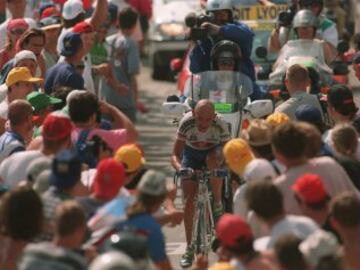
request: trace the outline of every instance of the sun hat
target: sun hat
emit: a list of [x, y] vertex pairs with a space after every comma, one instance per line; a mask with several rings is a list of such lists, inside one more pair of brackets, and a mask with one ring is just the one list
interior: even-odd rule
[[27, 95], [26, 100], [31, 104], [33, 108], [35, 113], [44, 108], [51, 105], [62, 103], [62, 100], [57, 98], [52, 97], [43, 93], [37, 91], [33, 91], [33, 92]]
[[71, 122], [69, 117], [67, 117], [64, 113], [58, 112], [53, 112], [46, 117], [43, 123], [42, 130], [41, 130], [43, 138], [50, 141], [54, 141], [63, 139], [70, 135], [73, 129], [73, 126]]
[[107, 200], [111, 200], [119, 193], [119, 189], [123, 186], [125, 178], [124, 168], [123, 165], [112, 158], [108, 158], [103, 160], [99, 162], [94, 179], [92, 186], [92, 190], [96, 197]]
[[119, 147], [114, 156], [115, 159], [123, 163], [125, 167], [125, 171], [129, 173], [133, 172], [137, 170], [142, 166], [145, 164], [145, 160], [141, 151], [137, 145], [135, 144], [129, 144]]
[[281, 124], [286, 123], [290, 121], [290, 119], [285, 113], [279, 112], [275, 112], [271, 114], [266, 118], [266, 122], [272, 125], [273, 126], [277, 126]]
[[233, 139], [226, 143], [223, 149], [223, 152], [226, 162], [231, 170], [237, 174], [240, 175], [242, 174], [244, 170], [246, 165], [252, 160], [254, 159], [254, 157], [248, 144], [244, 139], [238, 138], [237, 139]]
[[255, 119], [251, 121], [247, 129], [242, 132], [242, 138], [243, 138], [247, 141], [249, 145], [254, 146], [261, 146], [270, 144], [272, 128], [271, 127], [265, 120], [261, 119]]
[[267, 180], [271, 181], [277, 177], [277, 174], [273, 166], [268, 160], [264, 159], [254, 159], [247, 164], [244, 171], [243, 178], [246, 182], [259, 181]]
[[24, 18], [16, 18], [18, 19], [13, 19], [9, 20], [9, 21], [6, 28], [7, 31], [10, 32], [17, 29], [21, 29], [25, 31], [28, 29], [29, 25], [25, 20]]
[[81, 161], [76, 151], [72, 150], [64, 150], [56, 155], [52, 163], [51, 170], [50, 183], [60, 189], [65, 189], [73, 187], [80, 180], [81, 176], [81, 170], [82, 166]]
[[323, 183], [322, 179], [319, 175], [307, 173], [299, 177], [291, 188], [305, 203], [312, 204], [321, 202], [328, 197], [328, 194]]
[[66, 1], [63, 7], [62, 13], [62, 17], [66, 20], [71, 20], [78, 16], [79, 14], [84, 13], [85, 13], [85, 10], [84, 10], [82, 1], [78, 0], [69, 0], [67, 1]]
[[222, 246], [229, 248], [236, 247], [240, 238], [252, 240], [253, 238], [253, 234], [249, 225], [239, 215], [226, 213], [221, 216], [216, 226], [216, 234]]
[[42, 78], [34, 77], [31, 75], [30, 70], [26, 67], [13, 67], [9, 73], [5, 82], [8, 88], [9, 87], [10, 87], [16, 83], [21, 82], [40, 83], [44, 80]]
[[161, 172], [160, 172], [153, 170], [148, 170], [142, 177], [137, 187], [138, 191], [141, 193], [153, 196], [159, 196], [164, 195], [167, 193], [166, 182], [166, 175]]

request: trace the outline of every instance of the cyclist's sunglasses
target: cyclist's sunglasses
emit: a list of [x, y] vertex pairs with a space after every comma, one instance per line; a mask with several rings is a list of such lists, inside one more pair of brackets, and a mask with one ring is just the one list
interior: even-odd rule
[[26, 30], [27, 29], [19, 28], [17, 29], [13, 29], [9, 32], [12, 34], [17, 35], [22, 35]]
[[233, 66], [235, 63], [236, 62], [232, 59], [228, 58], [220, 58], [218, 61], [218, 65], [227, 66]]

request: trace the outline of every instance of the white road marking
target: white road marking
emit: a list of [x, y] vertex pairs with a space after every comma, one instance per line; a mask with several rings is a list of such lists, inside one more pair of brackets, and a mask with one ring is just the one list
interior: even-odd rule
[[171, 242], [166, 244], [166, 251], [168, 255], [181, 255], [185, 253], [186, 247], [186, 242]]

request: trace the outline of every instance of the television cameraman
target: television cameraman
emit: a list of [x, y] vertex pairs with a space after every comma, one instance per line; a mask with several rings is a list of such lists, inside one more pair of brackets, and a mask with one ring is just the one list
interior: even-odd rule
[[[211, 59], [210, 55], [213, 47], [218, 42], [222, 40], [229, 40], [234, 42], [239, 45], [242, 54], [242, 58], [240, 67], [240, 71], [249, 76], [253, 83], [254, 89], [253, 93], [251, 96], [252, 99], [257, 99], [261, 98], [261, 93], [255, 82], [255, 72], [254, 65], [250, 57], [251, 56], [254, 33], [246, 24], [234, 21], [233, 6], [232, 0], [207, 0], [206, 9], [207, 16], [198, 17], [194, 14], [187, 15], [186, 24], [193, 29], [191, 29], [192, 40], [196, 41], [196, 45], [190, 55], [190, 71], [193, 73], [199, 73], [204, 71], [211, 70]], [[196, 30], [203, 30], [207, 30], [205, 34], [195, 35]], [[192, 19], [188, 17], [192, 15]], [[198, 28], [194, 27], [196, 24]]]
[[[279, 52], [281, 48], [286, 42], [280, 35], [281, 30], [280, 28], [284, 27], [288, 29], [292, 27], [292, 22], [297, 10], [307, 9], [312, 11], [318, 20], [318, 24], [316, 36], [319, 39], [323, 40], [331, 46], [334, 52], [336, 48], [338, 43], [338, 32], [335, 23], [328, 19], [323, 15], [321, 14], [323, 9], [324, 4], [324, 0], [292, 0], [293, 4], [289, 7], [288, 11], [280, 13], [278, 18], [277, 27], [273, 30], [269, 39], [269, 50], [272, 52]], [[293, 29], [287, 33], [286, 39], [294, 39], [295, 35]]]

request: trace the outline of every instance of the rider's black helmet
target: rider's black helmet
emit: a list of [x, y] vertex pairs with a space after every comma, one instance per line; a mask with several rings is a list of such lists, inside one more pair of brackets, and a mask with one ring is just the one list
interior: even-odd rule
[[212, 49], [210, 55], [212, 65], [212, 69], [218, 69], [218, 65], [217, 63], [220, 58], [230, 58], [235, 60], [235, 66], [238, 67], [240, 60], [241, 62], [242, 57], [242, 53], [240, 48], [235, 42], [228, 40], [222, 40], [215, 44], [215, 45]]

